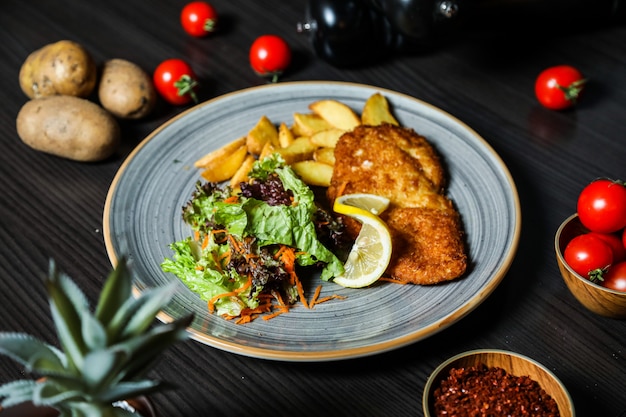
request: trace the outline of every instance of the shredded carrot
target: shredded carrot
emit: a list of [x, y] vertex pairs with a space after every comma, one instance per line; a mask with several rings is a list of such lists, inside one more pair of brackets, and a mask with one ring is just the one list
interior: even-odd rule
[[299, 296], [302, 303], [307, 309], [310, 308], [305, 297], [303, 288], [301, 283], [297, 276], [295, 277], [296, 281], [296, 286], [298, 293]]
[[321, 292], [322, 286], [323, 285], [318, 285], [315, 291], [312, 299], [310, 303], [311, 308], [316, 304], [319, 302], [317, 301]]
[[252, 321], [260, 315], [267, 312], [271, 311], [271, 303], [262, 303], [254, 309], [246, 308], [243, 309], [239, 317], [235, 323], [238, 324], [244, 324], [248, 323]]
[[194, 239], [195, 241], [199, 241], [200, 239], [200, 232], [197, 230], [195, 230], [193, 234], [194, 234]]
[[213, 259], [213, 261], [216, 266], [216, 267], [220, 273], [223, 273], [223, 270], [216, 253], [215, 252], [211, 252], [211, 255]]
[[333, 295], [324, 297], [316, 301], [316, 304], [320, 304], [331, 300], [334, 299], [344, 299], [347, 297], [336, 295], [335, 294]]
[[228, 237], [229, 243], [230, 241], [231, 246], [237, 253], [241, 253], [242, 252], [242, 248], [240, 243], [231, 235], [229, 233]]
[[210, 312], [213, 313], [215, 309], [214, 305], [219, 299], [233, 296], [237, 296], [241, 293], [247, 289], [252, 285], [252, 280], [250, 276], [246, 283], [242, 286], [236, 290], [220, 294], [213, 297], [208, 301], [208, 307]]
[[[317, 305], [333, 299], [343, 299], [344, 297], [333, 295], [320, 298], [322, 285], [318, 285], [310, 301], [306, 298], [302, 283], [296, 272], [296, 258], [304, 252], [296, 252], [295, 248], [285, 245], [279, 245], [278, 250], [274, 253], [273, 258], [281, 262], [285, 270], [289, 275], [290, 283], [296, 287], [299, 299], [305, 308], [310, 309]], [[234, 320], [236, 324], [247, 324], [260, 317], [264, 320], [270, 320], [290, 311], [290, 305], [285, 303], [280, 292], [273, 292], [269, 294], [258, 294], [259, 304], [255, 309], [244, 308], [238, 316], [222, 315], [227, 320]], [[245, 257], [247, 262], [259, 256], [248, 252], [246, 241], [240, 241], [226, 230], [216, 230], [211, 231], [214, 240], [216, 235], [220, 235], [221, 244], [228, 240], [228, 250], [220, 255], [213, 254], [215, 262], [218, 268], [228, 264], [233, 254], [239, 254]], [[248, 281], [241, 287], [236, 290], [214, 296], [207, 302], [208, 308], [212, 314], [215, 310], [215, 305], [221, 298], [238, 296], [252, 285], [252, 280], [250, 276]], [[205, 247], [210, 236], [206, 235], [203, 242], [203, 247]], [[236, 199], [229, 198], [224, 201], [235, 201]], [[347, 184], [342, 184], [343, 189]], [[223, 240], [221, 234], [225, 235]]]
[[290, 284], [292, 285], [296, 284], [297, 276], [295, 270], [295, 264], [296, 256], [294, 248], [290, 247], [282, 244], [280, 248], [274, 256], [276, 260], [281, 260], [283, 263], [286, 270], [290, 276]]
[[209, 236], [207, 233], [204, 238], [202, 242], [201, 248], [205, 250], [209, 243]]
[[[210, 232], [213, 236], [214, 240], [219, 244], [225, 243], [226, 239], [226, 234], [229, 232], [225, 229], [215, 229]], [[220, 234], [224, 234], [224, 237], [220, 238], [219, 238], [215, 236]]]
[[262, 316], [262, 319], [267, 321], [268, 320], [272, 319], [280, 315], [285, 313], [287, 311], [282, 310], [278, 310], [270, 314]]
[[238, 196], [236, 195], [234, 195], [222, 200], [226, 203], [237, 203], [239, 200]]

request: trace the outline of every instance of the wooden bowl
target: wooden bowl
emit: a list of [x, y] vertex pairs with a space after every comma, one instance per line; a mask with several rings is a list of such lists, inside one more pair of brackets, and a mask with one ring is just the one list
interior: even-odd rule
[[595, 283], [573, 271], [565, 261], [563, 255], [563, 251], [570, 240], [579, 235], [588, 231], [580, 222], [576, 213], [565, 220], [558, 229], [555, 236], [555, 250], [557, 262], [562, 276], [569, 290], [581, 304], [594, 313], [607, 317], [619, 319], [626, 319], [626, 292], [609, 289]]
[[483, 364], [489, 367], [498, 367], [515, 376], [528, 376], [539, 384], [556, 402], [559, 409], [560, 417], [575, 417], [574, 404], [567, 390], [557, 377], [545, 367], [532, 359], [516, 353], [502, 350], [486, 349], [465, 352], [450, 358], [433, 371], [425, 386], [423, 396], [423, 403], [424, 417], [436, 417], [434, 410], [434, 391], [447, 376], [452, 368], [469, 367]]

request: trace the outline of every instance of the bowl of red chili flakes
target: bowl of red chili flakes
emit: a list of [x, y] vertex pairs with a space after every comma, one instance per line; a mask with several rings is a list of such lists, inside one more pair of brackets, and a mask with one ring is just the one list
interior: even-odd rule
[[575, 417], [574, 404], [566, 388], [554, 374], [541, 364], [530, 358], [514, 352], [491, 349], [480, 349], [459, 354], [447, 360], [434, 370], [425, 386], [423, 396], [424, 417], [457, 416], [491, 416], [496, 415], [558, 417]]

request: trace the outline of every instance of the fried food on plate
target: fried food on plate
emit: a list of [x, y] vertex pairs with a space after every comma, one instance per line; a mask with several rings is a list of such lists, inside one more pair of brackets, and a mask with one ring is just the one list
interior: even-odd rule
[[[467, 260], [460, 217], [451, 200], [444, 195], [445, 173], [438, 155], [427, 140], [410, 129], [385, 123], [379, 126], [360, 126], [342, 136], [335, 148], [336, 161], [330, 186], [327, 192], [332, 203], [340, 195], [356, 193], [370, 193], [390, 198], [390, 206], [381, 216], [387, 223], [392, 235], [393, 249], [392, 259], [386, 273], [390, 278], [400, 282], [426, 285], [449, 281], [462, 275], [466, 271]], [[356, 237], [361, 225], [351, 219], [345, 218], [347, 229], [352, 237]]]

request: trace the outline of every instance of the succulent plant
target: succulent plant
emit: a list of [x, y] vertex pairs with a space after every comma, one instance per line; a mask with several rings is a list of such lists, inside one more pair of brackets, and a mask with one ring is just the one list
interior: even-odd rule
[[120, 402], [169, 387], [167, 383], [147, 379], [146, 375], [159, 355], [170, 346], [187, 338], [186, 328], [192, 319], [190, 315], [169, 323], [154, 324], [155, 317], [170, 300], [174, 290], [173, 284], [147, 290], [137, 297], [132, 295], [132, 278], [126, 260], [122, 259], [106, 279], [93, 313], [85, 295], [73, 280], [57, 269], [55, 263], [51, 260], [49, 273], [44, 280], [60, 348], [53, 346], [25, 333], [0, 332], [0, 352], [25, 366], [27, 371], [41, 375], [38, 379], [15, 380], [0, 386], [1, 406], [5, 408], [29, 401], [36, 405], [55, 408], [61, 417], [116, 417], [137, 416], [126, 408], [118, 406]]

